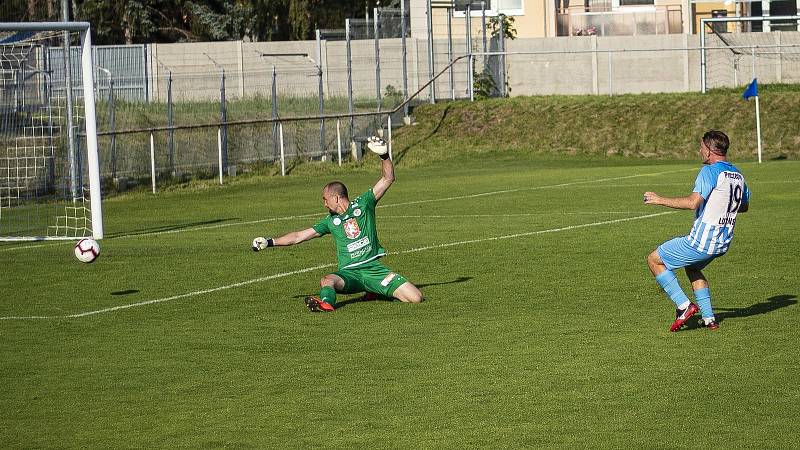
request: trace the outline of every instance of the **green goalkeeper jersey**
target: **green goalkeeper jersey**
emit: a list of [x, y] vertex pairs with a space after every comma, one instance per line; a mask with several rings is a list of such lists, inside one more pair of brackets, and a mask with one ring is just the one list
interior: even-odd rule
[[313, 226], [314, 230], [321, 235], [332, 234], [336, 249], [339, 269], [356, 268], [386, 255], [385, 249], [378, 242], [375, 220], [375, 208], [377, 201], [371, 188], [358, 197], [350, 202], [348, 208], [344, 213], [337, 215], [330, 215]]

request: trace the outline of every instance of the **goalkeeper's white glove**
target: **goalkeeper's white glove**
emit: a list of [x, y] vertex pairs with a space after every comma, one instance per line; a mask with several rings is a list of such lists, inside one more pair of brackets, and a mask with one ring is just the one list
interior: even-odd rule
[[388, 144], [384, 140], [377, 136], [372, 136], [368, 138], [367, 147], [373, 152], [379, 155], [384, 160], [389, 158], [388, 150], [389, 152]]
[[266, 249], [266, 248], [274, 246], [274, 242], [272, 238], [256, 237], [252, 242], [252, 247], [253, 251], [258, 251]]

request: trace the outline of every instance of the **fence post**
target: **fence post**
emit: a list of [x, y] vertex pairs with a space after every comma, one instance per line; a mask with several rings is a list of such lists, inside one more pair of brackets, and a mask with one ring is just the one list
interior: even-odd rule
[[700, 31], [701, 61], [700, 75], [701, 93], [706, 94], [706, 57], [705, 34], [705, 21], [701, 18], [700, 25]]
[[222, 161], [220, 170], [225, 170], [228, 166], [227, 143], [227, 115], [225, 91], [225, 71], [222, 67], [221, 74], [220, 99], [221, 119], [222, 126], [221, 129], [221, 139]]
[[591, 47], [593, 51], [592, 56], [592, 93], [596, 95], [599, 94], [598, 52], [598, 43], [596, 35], [590, 36]]
[[[277, 77], [275, 64], [272, 67], [271, 103], [272, 118], [276, 120], [278, 116], [277, 109]], [[279, 155], [278, 128], [278, 122], [273, 122], [272, 132], [273, 148], [273, 161], [277, 159]]]
[[[487, 35], [486, 18], [486, 14], [485, 1], [481, 1], [482, 17], [482, 50], [485, 54], [487, 51]], [[484, 67], [485, 63], [487, 57], [488, 56], [484, 55]]]
[[151, 175], [152, 191], [154, 195], [156, 192], [156, 183], [155, 160], [154, 137], [152, 130], [150, 133], [150, 153], [151, 171]]
[[281, 175], [285, 177], [285, 150], [284, 143], [283, 128], [282, 123], [279, 123], [279, 130], [280, 152]]
[[342, 152], [341, 139], [340, 124], [340, 120], [341, 119], [337, 118], [336, 126], [337, 136], [337, 143], [338, 161], [338, 165], [341, 166], [342, 164]]
[[388, 134], [387, 138], [388, 148], [389, 159], [393, 161], [392, 152], [392, 122], [391, 115], [390, 113], [387, 117], [387, 122]]
[[222, 127], [218, 127], [218, 134], [217, 138], [218, 148], [218, 166], [219, 178], [220, 184], [223, 184], [223, 160], [222, 137]]
[[350, 114], [349, 125], [349, 130], [350, 142], [353, 142], [355, 130], [354, 129], [354, 117], [352, 116], [354, 108], [353, 99], [352, 70], [351, 40], [350, 29], [350, 20], [349, 17], [346, 21], [346, 29], [345, 33], [346, 37], [346, 47], [347, 69], [347, 81], [348, 103], [348, 113]]
[[469, 55], [467, 67], [467, 93], [471, 101], [473, 100], [472, 90], [473, 84], [472, 76], [473, 78], [472, 53], [472, 36], [471, 13], [471, 3], [468, 3], [465, 11], [466, 43], [466, 54]]
[[[73, 92], [71, 62], [71, 56], [70, 31], [63, 31], [63, 38], [62, 51], [64, 68], [66, 101], [66, 120], [68, 141], [69, 155], [70, 191], [73, 199], [78, 199], [78, 179], [79, 173], [77, 162], [79, 156], [75, 147], [75, 140], [73, 118]], [[62, 18], [65, 22], [70, 20], [69, 16], [68, 3], [62, 1]]]
[[[402, 64], [403, 92], [403, 99], [404, 101], [408, 99], [408, 79], [407, 56], [407, 49], [406, 36], [407, 32], [406, 27], [406, 20], [405, 1], [401, 1], [401, 42]], [[408, 117], [409, 108], [407, 103], [405, 103], [403, 111], [403, 116]]]
[[[173, 96], [172, 98], [172, 73], [170, 69], [168, 77], [167, 94], [167, 112], [168, 126], [173, 127], [174, 123]], [[171, 175], [175, 177], [176, 173], [174, 158], [174, 130], [171, 127], [168, 132], [168, 140], [169, 162]]]
[[779, 30], [774, 33], [774, 37], [777, 50], [778, 54], [777, 56], [776, 71], [776, 83], [782, 83], [782, 69], [783, 49], [781, 45], [782, 41], [781, 36], [782, 32]]
[[112, 180], [116, 180], [116, 169], [117, 161], [116, 146], [115, 123], [115, 110], [114, 87], [113, 75], [110, 75], [110, 87], [108, 104], [109, 102], [109, 129], [111, 132], [111, 150]]
[[[429, 80], [433, 80], [434, 76], [435, 65], [434, 56], [433, 32], [432, 17], [432, 0], [427, 0], [427, 17], [428, 51], [428, 69]], [[435, 82], [432, 82], [429, 87], [429, 102], [434, 105], [435, 102]]]
[[469, 84], [468, 89], [470, 101], [474, 101], [474, 82], [473, 78], [474, 64], [474, 57], [471, 52], [468, 57], [469, 76], [468, 81]]
[[[321, 32], [318, 28], [316, 31], [317, 47], [317, 57], [316, 61], [318, 80], [319, 110], [320, 116], [324, 115], [324, 93], [323, 80], [321, 38]], [[320, 119], [320, 133], [319, 142], [320, 152], [324, 158], [326, 153], [325, 144], [325, 123], [324, 119]]]
[[611, 50], [607, 50], [608, 66], [608, 95], [611, 96], [613, 95], [613, 75], [612, 58], [612, 54]]
[[380, 45], [379, 41], [380, 25], [379, 10], [376, 6], [374, 9], [374, 20], [373, 24], [374, 28], [374, 42], [375, 50], [376, 72], [376, 93], [377, 111], [380, 112], [382, 107], [381, 94], [381, 81], [380, 77], [381, 73], [380, 62]]
[[[452, 18], [451, 9], [447, 7], [447, 18], [448, 40], [447, 53], [448, 59], [448, 63], [452, 63], [453, 59], [453, 51], [452, 28]], [[454, 69], [452, 65], [451, 65], [448, 71], [449, 73], [449, 86], [451, 94], [451, 100], [455, 100], [455, 90], [454, 73]]]
[[506, 97], [506, 86], [505, 63], [506, 63], [505, 56], [505, 32], [504, 34], [505, 15], [501, 14], [498, 16], [499, 26], [499, 32], [498, 36], [499, 46], [499, 51], [501, 52], [499, 64], [499, 92], [502, 97]]

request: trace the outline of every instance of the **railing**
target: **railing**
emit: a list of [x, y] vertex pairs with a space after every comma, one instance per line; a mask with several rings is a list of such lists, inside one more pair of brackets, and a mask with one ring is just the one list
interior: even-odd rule
[[682, 9], [678, 4], [669, 6], [657, 6], [649, 8], [636, 8], [612, 11], [601, 8], [586, 10], [573, 8], [565, 9], [557, 14], [558, 36], [584, 36], [588, 35], [607, 36], [678, 34], [683, 32], [682, 21]]

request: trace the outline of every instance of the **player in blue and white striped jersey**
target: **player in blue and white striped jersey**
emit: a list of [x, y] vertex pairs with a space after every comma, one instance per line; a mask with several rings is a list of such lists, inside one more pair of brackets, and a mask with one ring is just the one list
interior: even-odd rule
[[[705, 325], [714, 331], [719, 326], [714, 316], [708, 282], [701, 270], [716, 258], [726, 253], [733, 238], [737, 214], [749, 210], [750, 192], [741, 171], [726, 160], [730, 140], [724, 132], [712, 130], [705, 133], [700, 144], [700, 154], [704, 165], [697, 176], [693, 191], [689, 196], [674, 198], [662, 197], [653, 192], [646, 192], [643, 199], [646, 204], [661, 205], [677, 209], [694, 209], [696, 218], [689, 236], [678, 237], [663, 243], [647, 257], [648, 265], [656, 280], [676, 305], [676, 318], [669, 331], [678, 331], [694, 313], [700, 311]], [[680, 287], [673, 270], [684, 267], [692, 286], [697, 304], [691, 302]]]

